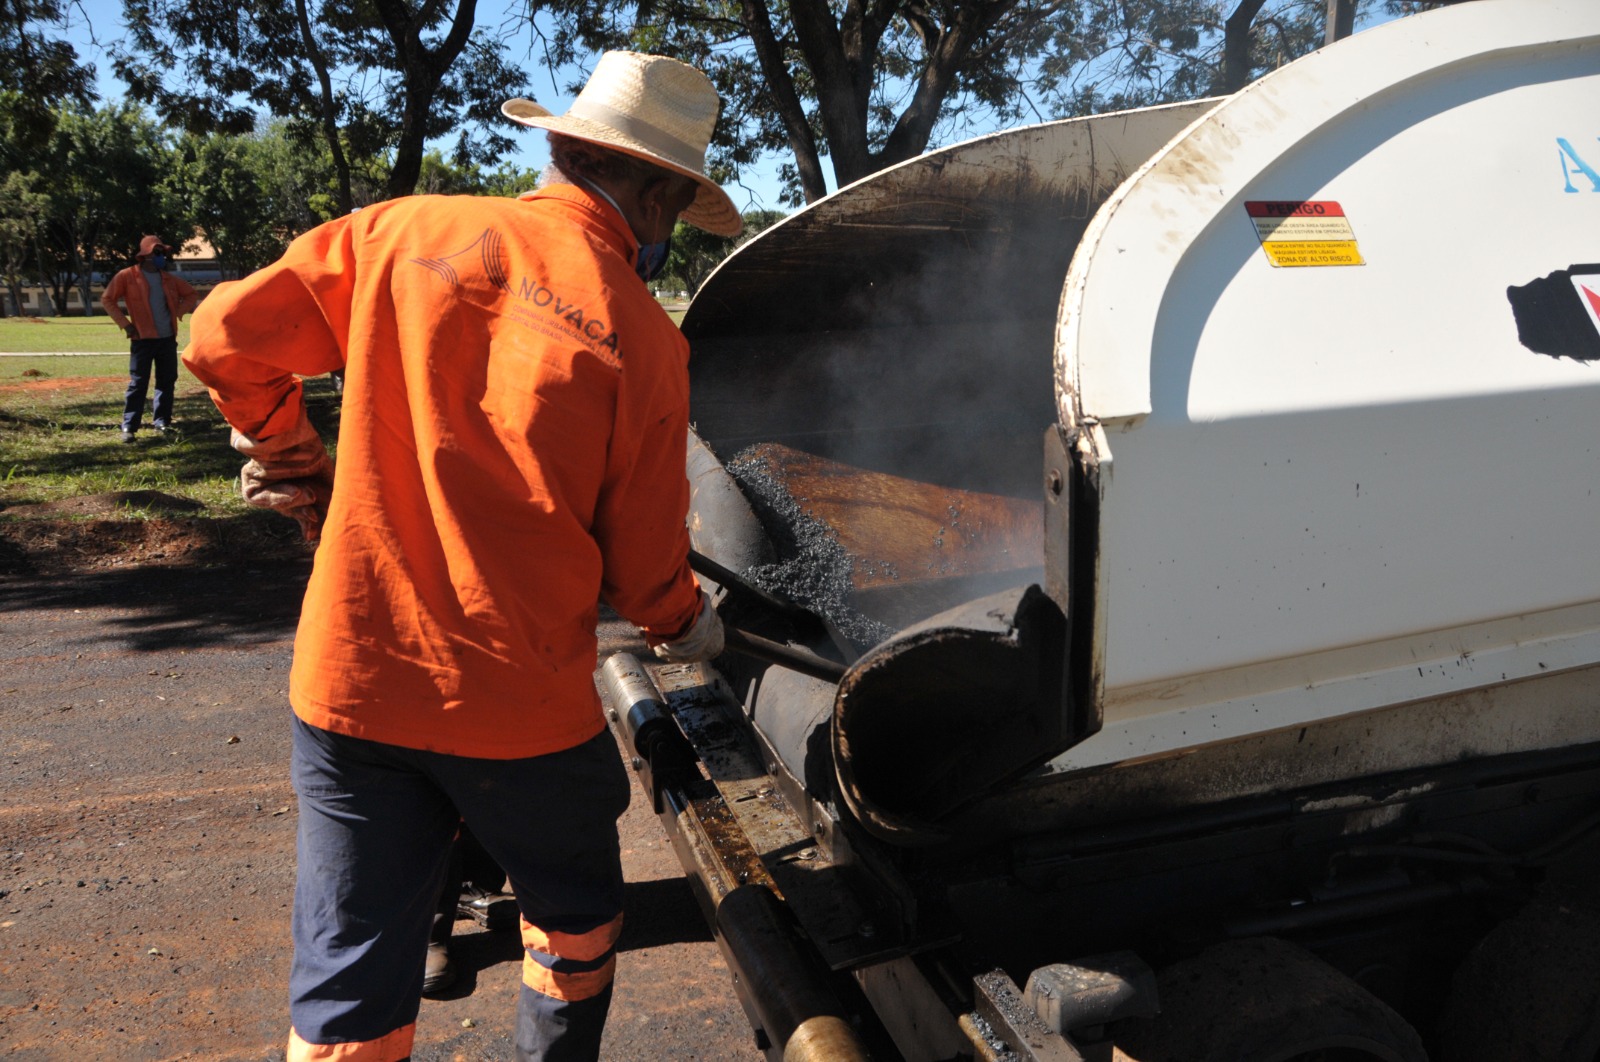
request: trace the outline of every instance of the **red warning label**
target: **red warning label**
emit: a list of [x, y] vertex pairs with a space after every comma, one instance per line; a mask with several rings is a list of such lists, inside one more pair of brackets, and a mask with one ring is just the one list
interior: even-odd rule
[[1247, 201], [1245, 205], [1251, 217], [1271, 218], [1296, 217], [1345, 217], [1344, 213], [1339, 203], [1335, 201]]

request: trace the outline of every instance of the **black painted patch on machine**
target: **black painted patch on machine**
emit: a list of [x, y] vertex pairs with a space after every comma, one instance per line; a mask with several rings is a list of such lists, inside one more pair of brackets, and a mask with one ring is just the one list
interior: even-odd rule
[[[1600, 329], [1590, 307], [1586, 307], [1580, 285], [1595, 299], [1594, 313], [1600, 316], [1600, 263], [1574, 265], [1523, 285], [1508, 287], [1506, 292], [1517, 327], [1519, 341], [1531, 351], [1558, 358], [1565, 357], [1584, 362], [1600, 361]], [[1574, 278], [1593, 277], [1593, 284], [1581, 280], [1575, 285]]]

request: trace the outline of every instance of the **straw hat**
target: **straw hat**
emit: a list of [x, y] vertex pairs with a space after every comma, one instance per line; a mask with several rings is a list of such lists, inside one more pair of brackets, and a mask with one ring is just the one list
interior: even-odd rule
[[667, 57], [612, 50], [603, 54], [590, 78], [565, 115], [557, 116], [533, 101], [517, 97], [502, 104], [502, 113], [519, 124], [553, 131], [637, 156], [697, 181], [701, 185], [695, 199], [680, 219], [715, 235], [732, 236], [742, 231], [742, 218], [728, 194], [705, 175], [705, 155], [719, 111], [719, 98], [709, 79], [697, 69]]
[[163, 243], [157, 235], [145, 235], [141, 240], [138, 252], [138, 258], [147, 257], [159, 251], [165, 253], [170, 252], [170, 247]]

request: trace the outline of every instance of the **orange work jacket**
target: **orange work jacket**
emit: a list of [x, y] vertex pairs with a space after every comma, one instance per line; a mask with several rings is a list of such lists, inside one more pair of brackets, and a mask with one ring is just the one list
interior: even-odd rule
[[298, 717], [315, 726], [360, 738], [466, 756], [513, 759], [558, 751], [594, 737], [604, 726], [593, 679], [598, 601], [603, 598], [654, 642], [680, 636], [699, 614], [699, 590], [687, 565], [688, 343], [632, 270], [638, 243], [616, 209], [573, 185], [555, 185], [520, 199], [422, 196], [384, 202], [319, 227], [296, 240], [276, 264], [214, 290], [195, 317], [185, 360], [231, 424], [265, 439], [297, 423], [304, 402], [300, 377], [346, 370], [333, 495], [304, 601], [290, 683], [290, 699]]
[[[145, 271], [136, 265], [124, 269], [115, 274], [102, 294], [101, 306], [120, 329], [126, 329], [131, 320], [142, 339], [159, 338], [149, 306], [149, 285]], [[199, 302], [198, 294], [188, 283], [162, 270], [159, 275], [175, 334], [181, 318], [195, 309]], [[126, 317], [117, 304], [119, 300], [126, 302]]]

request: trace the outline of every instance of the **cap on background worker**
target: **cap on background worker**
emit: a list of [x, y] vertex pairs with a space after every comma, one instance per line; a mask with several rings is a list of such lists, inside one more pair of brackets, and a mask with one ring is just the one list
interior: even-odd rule
[[[195, 319], [185, 360], [233, 427], [246, 497], [294, 517], [318, 547], [298, 631], [289, 694], [294, 713], [292, 773], [301, 806], [288, 1057], [401, 1058], [411, 1051], [429, 925], [457, 822], [462, 820], [507, 873], [521, 909], [524, 950], [516, 1042], [519, 1058], [596, 1058], [611, 992], [623, 894], [616, 826], [630, 791], [592, 682], [599, 600], [639, 627], [660, 657], [687, 662], [721, 651], [722, 625], [687, 565], [688, 343], [645, 287], [678, 217], [722, 235], [738, 231], [738, 210], [703, 171], [719, 101], [707, 77], [666, 57], [607, 52], [566, 116], [514, 99], [504, 109], [519, 122], [550, 129], [556, 180], [518, 199], [422, 196], [374, 204], [298, 237], [278, 262], [212, 293]], [[301, 378], [345, 371], [336, 471], [306, 415]]]

